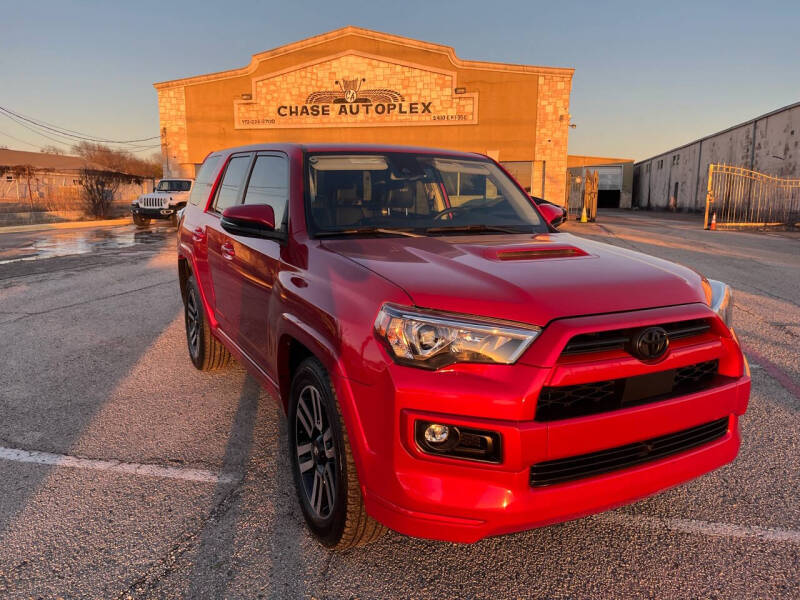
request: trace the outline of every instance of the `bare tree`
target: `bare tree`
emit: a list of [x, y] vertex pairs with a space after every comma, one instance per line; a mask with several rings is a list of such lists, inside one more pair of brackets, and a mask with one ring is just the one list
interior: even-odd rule
[[160, 178], [162, 174], [161, 153], [157, 153], [146, 159], [138, 158], [129, 152], [115, 149], [103, 144], [84, 141], [72, 147], [73, 152], [98, 166], [114, 171], [147, 178]]
[[48, 145], [40, 148], [41, 153], [55, 155], [63, 155], [65, 154], [64, 150], [54, 145]]
[[34, 207], [34, 202], [32, 190], [32, 183], [36, 178], [36, 170], [30, 165], [14, 165], [10, 170], [16, 179], [19, 180], [24, 178], [25, 180], [30, 208], [32, 211]]
[[104, 218], [108, 216], [115, 196], [121, 184], [126, 183], [140, 182], [140, 178], [121, 172], [84, 169], [81, 173], [80, 183], [83, 193], [83, 197], [87, 211], [96, 218]]

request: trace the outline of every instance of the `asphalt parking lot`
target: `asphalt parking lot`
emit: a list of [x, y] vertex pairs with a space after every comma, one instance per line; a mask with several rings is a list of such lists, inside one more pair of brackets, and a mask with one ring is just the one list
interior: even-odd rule
[[174, 230], [162, 226], [140, 233], [128, 225], [100, 230], [0, 234], [0, 598], [518, 598], [800, 598], [800, 237], [793, 234], [703, 232], [697, 220], [644, 213], [601, 212], [598, 224], [567, 224], [568, 231], [682, 262], [736, 288], [736, 326], [754, 370], [750, 412], [742, 419], [743, 447], [735, 463], [695, 481], [611, 513], [468, 545], [427, 542], [391, 533], [376, 544], [340, 554], [329, 554], [307, 535], [294, 494], [286, 452], [285, 422], [274, 402], [238, 367], [225, 372], [200, 373], [193, 369], [186, 352], [174, 257]]

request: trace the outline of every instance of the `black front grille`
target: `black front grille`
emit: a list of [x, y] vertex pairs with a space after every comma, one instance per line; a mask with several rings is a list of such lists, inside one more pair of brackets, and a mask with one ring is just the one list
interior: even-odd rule
[[[622, 349], [628, 347], [633, 335], [642, 328], [629, 328], [578, 335], [570, 339], [562, 353], [566, 355]], [[694, 319], [670, 323], [660, 324], [668, 333], [670, 340], [682, 339], [702, 334], [710, 330], [710, 323], [705, 319]]]
[[714, 360], [671, 370], [657, 372], [639, 376], [569, 386], [543, 387], [539, 396], [536, 409], [535, 421], [552, 421], [596, 414], [663, 400], [672, 397], [696, 392], [706, 388], [712, 381], [718, 370], [718, 361]]
[[571, 457], [537, 463], [530, 468], [530, 486], [539, 487], [580, 479], [626, 468], [663, 458], [700, 446], [720, 438], [727, 432], [728, 417], [674, 433], [610, 449]]

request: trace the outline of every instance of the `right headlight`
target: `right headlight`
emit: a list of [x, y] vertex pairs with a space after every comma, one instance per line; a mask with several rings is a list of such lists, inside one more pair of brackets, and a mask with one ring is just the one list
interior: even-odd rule
[[482, 318], [408, 308], [386, 303], [378, 313], [375, 323], [375, 332], [384, 341], [394, 360], [401, 364], [430, 369], [436, 369], [458, 362], [469, 362], [511, 364], [515, 362], [541, 332], [541, 328]]
[[719, 315], [728, 328], [732, 328], [733, 306], [733, 290], [726, 284], [717, 280], [707, 279], [711, 294], [710, 295], [709, 305], [711, 309]]

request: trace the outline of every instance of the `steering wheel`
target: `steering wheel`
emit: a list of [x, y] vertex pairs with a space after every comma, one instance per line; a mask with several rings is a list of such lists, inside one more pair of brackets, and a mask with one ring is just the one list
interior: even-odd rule
[[436, 214], [433, 218], [434, 221], [444, 219], [448, 214], [453, 216], [450, 217], [453, 218], [457, 213], [464, 212], [466, 209], [463, 207], [456, 206], [452, 206], [444, 209]]

